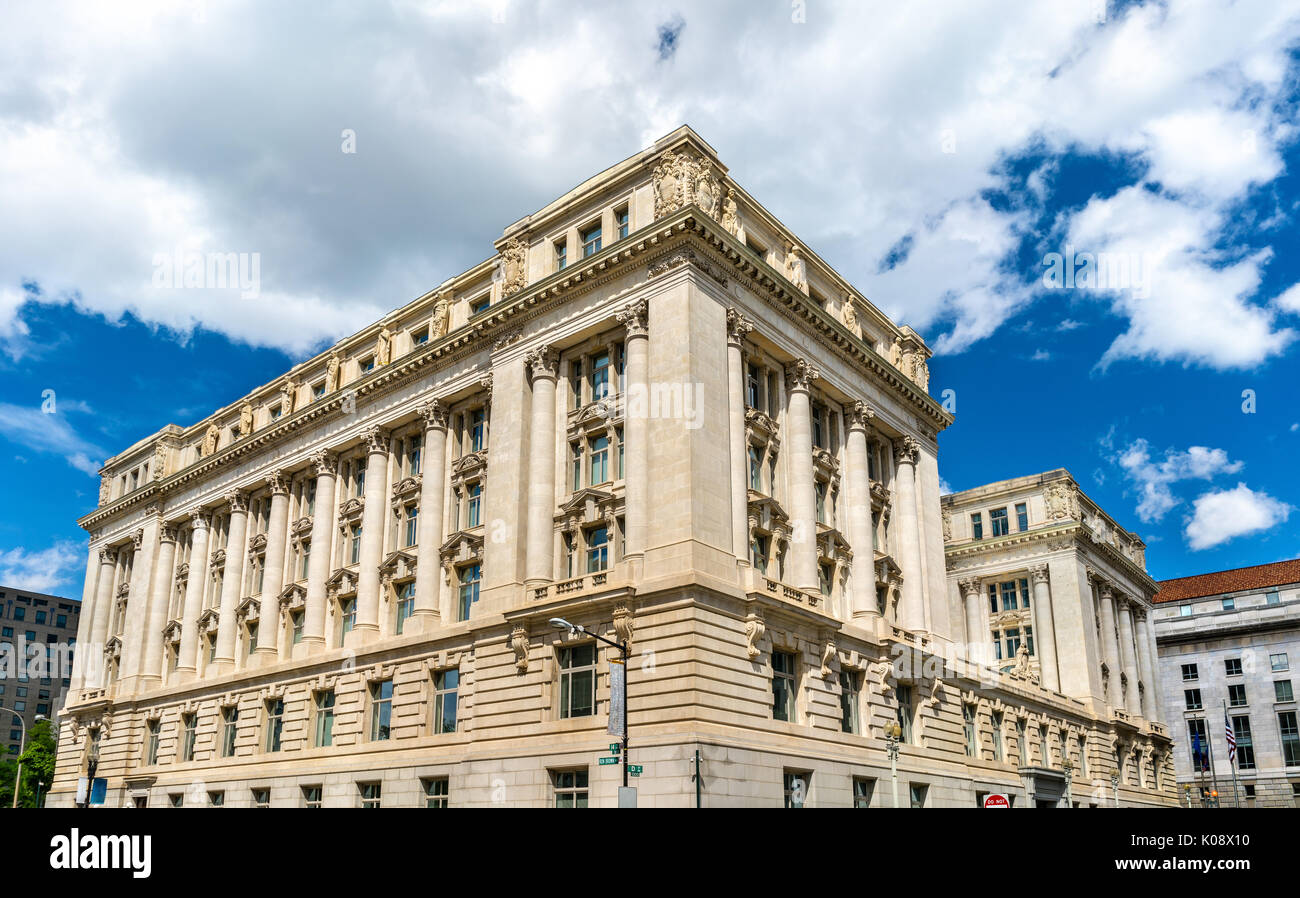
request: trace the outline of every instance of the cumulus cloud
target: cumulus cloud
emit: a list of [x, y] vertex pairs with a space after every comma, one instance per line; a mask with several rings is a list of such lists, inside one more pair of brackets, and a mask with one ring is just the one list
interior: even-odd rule
[[[82, 437], [61, 411], [54, 413], [45, 413], [39, 407], [21, 406], [9, 403], [0, 403], [0, 437], [34, 452], [61, 454], [70, 466], [90, 476], [97, 478], [104, 454], [96, 445]], [[74, 401], [63, 405], [67, 409], [80, 411], [89, 408], [83, 403]]]
[[[989, 335], [1038, 296], [1035, 275], [1019, 271], [1018, 251], [1035, 236], [1025, 207], [986, 198], [1006, 185], [1001, 164], [1032, 146], [1048, 156], [1026, 184], [1024, 203], [1049, 203], [1056, 159], [1066, 152], [1119, 152], [1143, 162], [1142, 194], [1095, 200], [1076, 232], [1097, 246], [1147, 246], [1162, 235], [1149, 222], [1169, 214], [1181, 238], [1166, 247], [1167, 284], [1142, 302], [1107, 301], [1128, 327], [1109, 355], [1243, 368], [1284, 350], [1292, 335], [1272, 318], [1292, 305], [1255, 296], [1266, 257], [1215, 259], [1230, 205], [1280, 173], [1290, 46], [1300, 37], [1299, 0], [1247, 0], [1127, 6], [1099, 26], [1094, 0], [1050, 4], [977, 0], [921, 12], [905, 4], [816, 4], [801, 25], [735, 0], [668, 17], [655, 5], [595, 4], [563, 14], [520, 3], [454, 4], [404, 0], [380, 6], [49, 2], [7, 19], [0, 47], [0, 339], [11, 356], [23, 352], [22, 282], [41, 284], [40, 302], [64, 302], [114, 321], [127, 311], [182, 335], [203, 326], [249, 343], [300, 353], [350, 332], [486, 257], [502, 228], [685, 121], [714, 145], [739, 181], [887, 312], [922, 331], [940, 352], [960, 352]], [[222, 289], [165, 290], [151, 284], [153, 256], [178, 250], [260, 253], [261, 297], [254, 301]], [[356, 133], [356, 154], [340, 152], [343, 129]]]
[[1175, 496], [1171, 488], [1172, 484], [1185, 480], [1210, 480], [1217, 475], [1235, 473], [1241, 470], [1243, 462], [1230, 460], [1225, 450], [1194, 445], [1185, 451], [1166, 449], [1163, 459], [1153, 460], [1148, 440], [1139, 438], [1118, 454], [1114, 459], [1139, 492], [1138, 516], [1145, 523], [1158, 522], [1183, 500]]
[[58, 542], [46, 549], [31, 551], [22, 546], [0, 552], [0, 582], [13, 588], [55, 594], [61, 589], [74, 584], [84, 572], [85, 556], [84, 550], [71, 542]]
[[1267, 530], [1287, 520], [1292, 507], [1260, 491], [1254, 491], [1239, 482], [1235, 488], [1211, 491], [1203, 494], [1194, 501], [1192, 517], [1185, 526], [1184, 535], [1190, 548], [1195, 551], [1211, 548], [1240, 536]]

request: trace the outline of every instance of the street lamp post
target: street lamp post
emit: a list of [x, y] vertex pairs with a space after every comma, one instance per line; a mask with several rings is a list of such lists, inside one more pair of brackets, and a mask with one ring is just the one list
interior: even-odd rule
[[[22, 764], [21, 757], [25, 749], [26, 732], [25, 727], [25, 721], [22, 716], [12, 709], [0, 705], [0, 711], [7, 711], [15, 716], [19, 722], [21, 735], [19, 753], [17, 763], [12, 807], [17, 809], [21, 782], [21, 770]], [[45, 719], [43, 715], [37, 715], [36, 720], [39, 721]]]
[[620, 654], [619, 663], [623, 664], [623, 674], [621, 683], [622, 725], [621, 739], [622, 769], [622, 784], [625, 789], [629, 784], [629, 747], [628, 724], [629, 711], [627, 698], [628, 678], [627, 664], [628, 660], [628, 641], [615, 642], [585, 628], [581, 625], [575, 625], [562, 618], [552, 618], [549, 623], [557, 629], [566, 630], [572, 635], [582, 633], [619, 650]]
[[1073, 808], [1072, 797], [1072, 784], [1073, 764], [1068, 758], [1063, 763], [1065, 786], [1065, 792], [1066, 808]]
[[1120, 807], [1119, 794], [1119, 790], [1120, 778], [1118, 773], [1112, 773], [1111, 778], [1111, 782], [1114, 800], [1116, 808]]
[[897, 771], [897, 761], [899, 754], [899, 742], [901, 735], [901, 726], [897, 723], [885, 724], [884, 731], [887, 753], [890, 760], [891, 770], [893, 805], [895, 809], [899, 808], [898, 782]]

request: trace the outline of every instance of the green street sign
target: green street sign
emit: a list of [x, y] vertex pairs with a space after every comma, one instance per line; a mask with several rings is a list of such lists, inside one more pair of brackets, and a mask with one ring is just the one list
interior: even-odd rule
[[598, 760], [599, 765], [603, 766], [612, 765], [619, 763], [619, 759], [615, 757], [600, 757]]
[[621, 748], [620, 743], [609, 743], [609, 751], [614, 755], [620, 754]]
[[630, 776], [640, 776], [643, 770], [642, 765], [629, 765], [628, 770]]

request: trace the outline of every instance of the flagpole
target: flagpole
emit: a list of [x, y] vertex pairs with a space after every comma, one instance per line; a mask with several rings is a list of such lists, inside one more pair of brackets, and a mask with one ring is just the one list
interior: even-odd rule
[[[1239, 799], [1237, 768], [1235, 761], [1236, 751], [1230, 751], [1229, 756], [1229, 763], [1233, 778], [1234, 794], [1234, 808], [1240, 808]], [[1226, 703], [1224, 699], [1223, 704], [1225, 723], [1225, 731], [1231, 724], [1227, 714]], [[1233, 727], [1234, 741], [1235, 739], [1235, 727]]]
[[1213, 756], [1212, 743], [1212, 738], [1209, 734], [1210, 730], [1207, 726], [1206, 742], [1213, 789], [1215, 795], [1213, 807], [1217, 808], [1221, 807], [1217, 778], [1217, 770]]

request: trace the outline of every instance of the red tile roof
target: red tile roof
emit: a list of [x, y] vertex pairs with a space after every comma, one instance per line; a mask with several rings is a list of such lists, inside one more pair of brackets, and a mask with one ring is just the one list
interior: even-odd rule
[[1159, 581], [1159, 590], [1152, 601], [1159, 603], [1300, 583], [1300, 558], [1266, 564]]

